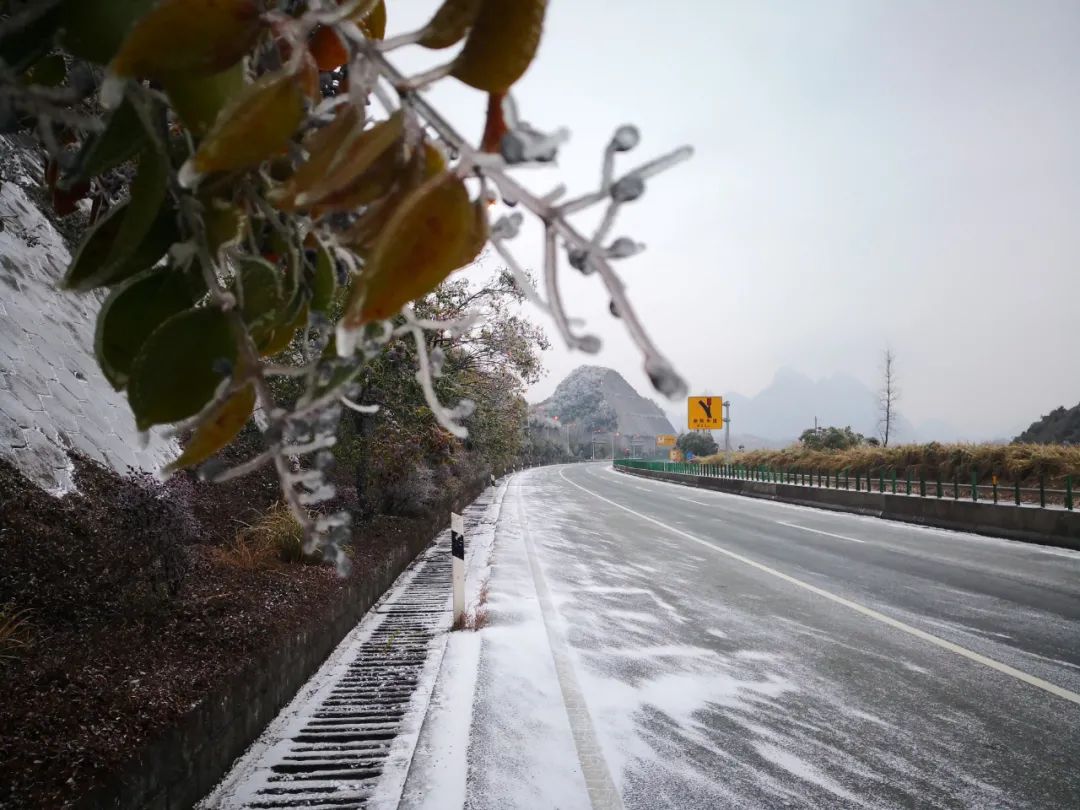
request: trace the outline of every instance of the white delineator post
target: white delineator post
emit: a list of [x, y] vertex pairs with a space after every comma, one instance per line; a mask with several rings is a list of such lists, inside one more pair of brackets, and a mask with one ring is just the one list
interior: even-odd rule
[[456, 627], [463, 619], [465, 604], [464, 588], [465, 584], [464, 549], [464, 527], [462, 514], [451, 513], [452, 578], [453, 590], [453, 622]]

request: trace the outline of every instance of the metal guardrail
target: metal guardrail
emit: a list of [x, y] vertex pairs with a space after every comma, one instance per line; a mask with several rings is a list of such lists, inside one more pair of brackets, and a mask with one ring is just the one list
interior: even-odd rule
[[1030, 505], [1042, 508], [1061, 506], [1070, 511], [1074, 510], [1073, 476], [1065, 476], [1064, 489], [1046, 487], [1045, 477], [1040, 477], [1038, 487], [1022, 487], [1019, 482], [979, 484], [977, 472], [972, 472], [971, 481], [962, 483], [956, 477], [952, 481], [930, 480], [920, 472], [915, 477], [909, 468], [900, 479], [895, 468], [882, 468], [875, 471], [833, 471], [722, 464], [718, 465], [632, 459], [615, 459], [614, 466], [619, 467], [710, 477], [824, 488], [924, 497], [963, 499], [978, 502], [1006, 503], [1017, 506]]

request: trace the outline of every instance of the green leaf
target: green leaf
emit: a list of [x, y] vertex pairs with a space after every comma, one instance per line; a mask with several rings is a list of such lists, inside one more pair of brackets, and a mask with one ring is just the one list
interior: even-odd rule
[[310, 303], [311, 310], [325, 313], [329, 308], [333, 300], [336, 290], [336, 277], [334, 260], [329, 251], [321, 243], [318, 248], [316, 261], [311, 283], [312, 297]]
[[[6, 21], [6, 32], [0, 40], [0, 58], [14, 73], [21, 73], [45, 55], [52, 47], [54, 35], [60, 23], [61, 17], [60, 0], [40, 0], [35, 5]], [[11, 23], [20, 18], [24, 22], [15, 28]]]
[[56, 87], [63, 83], [67, 73], [66, 66], [63, 56], [58, 53], [53, 53], [42, 58], [35, 62], [28, 75], [29, 81], [34, 84], [50, 87]]
[[281, 271], [276, 267], [265, 260], [250, 258], [242, 263], [237, 271], [241, 303], [241, 310], [245, 323], [255, 331], [260, 327], [272, 327], [278, 323], [285, 300], [281, 280]]
[[226, 446], [238, 435], [253, 413], [256, 398], [253, 384], [249, 384], [215, 407], [198, 426], [191, 437], [186, 443], [182, 455], [166, 467], [166, 471], [170, 471], [192, 466], [206, 460]]
[[61, 15], [63, 30], [62, 45], [74, 56], [96, 62], [103, 65], [109, 62], [118, 50], [135, 21], [153, 7], [157, 0], [64, 0]]
[[212, 398], [223, 377], [224, 366], [230, 368], [236, 363], [237, 347], [226, 314], [213, 306], [184, 310], [170, 317], [149, 336], [134, 360], [128, 385], [129, 401], [139, 429], [144, 430], [154, 425], [175, 422], [196, 415]]
[[210, 129], [218, 114], [230, 100], [238, 95], [244, 87], [245, 75], [242, 63], [238, 63], [225, 71], [208, 76], [192, 75], [188, 74], [169, 77], [164, 83], [166, 91], [181, 121], [197, 136], [202, 136]]
[[65, 183], [71, 185], [87, 181], [131, 158], [147, 145], [148, 141], [146, 133], [140, 118], [130, 100], [126, 98], [110, 117], [103, 132], [89, 139], [78, 154], [75, 170], [65, 179]]
[[194, 302], [187, 281], [182, 273], [171, 269], [153, 269], [141, 273], [127, 280], [115, 288], [105, 301], [98, 315], [95, 339], [95, 351], [100, 367], [111, 384], [119, 391], [127, 384], [132, 365], [138, 352], [152, 332], [171, 316], [192, 306]]
[[156, 263], [177, 238], [175, 215], [170, 206], [165, 205], [168, 177], [168, 161], [157, 149], [147, 148], [142, 154], [129, 201], [115, 207], [87, 234], [64, 278], [63, 286], [70, 289], [83, 290], [120, 281]]

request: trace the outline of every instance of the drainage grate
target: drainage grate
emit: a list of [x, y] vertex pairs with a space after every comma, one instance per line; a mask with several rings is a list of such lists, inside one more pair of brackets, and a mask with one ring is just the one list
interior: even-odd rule
[[[403, 730], [414, 695], [422, 688], [424, 705], [429, 697], [442, 646], [450, 621], [451, 554], [449, 532], [444, 532], [353, 631], [354, 640], [347, 639], [316, 675], [200, 807], [211, 808], [322, 808], [329, 810], [368, 807], [391, 754], [401, 758]], [[465, 511], [466, 521], [474, 526], [482, 520], [493, 494], [490, 489]], [[414, 722], [404, 761], [407, 769], [419, 724]]]

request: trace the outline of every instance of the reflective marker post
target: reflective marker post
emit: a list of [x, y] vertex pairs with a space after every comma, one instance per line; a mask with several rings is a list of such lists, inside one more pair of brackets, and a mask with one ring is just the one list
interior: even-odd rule
[[463, 517], [456, 513], [451, 513], [451, 541], [452, 563], [453, 603], [453, 620], [454, 626], [458, 626], [463, 620], [464, 610], [464, 582], [465, 578], [464, 561], [464, 532]]

